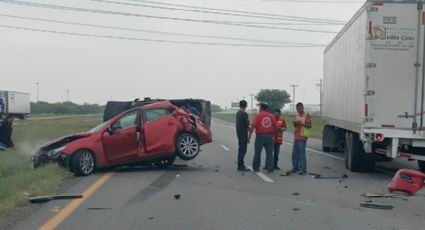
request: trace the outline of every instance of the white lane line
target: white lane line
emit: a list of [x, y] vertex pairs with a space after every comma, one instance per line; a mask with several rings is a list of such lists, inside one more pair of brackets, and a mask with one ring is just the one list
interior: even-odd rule
[[[270, 178], [261, 172], [254, 172], [255, 174], [265, 181], [269, 183], [274, 183], [274, 181]], [[252, 171], [253, 171], [252, 167], [247, 167]]]
[[[320, 151], [315, 150], [310, 148], [306, 148], [306, 150], [325, 156], [339, 160], [344, 161], [344, 158], [332, 155], [332, 154], [325, 153]], [[285, 142], [283, 143], [291, 146], [293, 146], [293, 143]]]
[[229, 152], [231, 151], [229, 148], [224, 145], [221, 145], [221, 147], [225, 150]]

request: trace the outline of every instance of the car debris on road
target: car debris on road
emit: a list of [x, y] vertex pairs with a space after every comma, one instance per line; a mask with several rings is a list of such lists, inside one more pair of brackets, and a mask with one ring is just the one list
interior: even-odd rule
[[360, 206], [363, 207], [367, 208], [378, 209], [389, 210], [394, 209], [394, 206], [385, 204], [374, 203], [370, 201], [366, 201], [368, 202], [364, 202], [360, 203]]
[[31, 203], [46, 203], [52, 200], [56, 200], [73, 199], [79, 199], [83, 198], [83, 195], [54, 195], [50, 196], [44, 196], [30, 197], [29, 199]]
[[312, 175], [314, 179], [346, 179], [349, 177], [345, 174], [343, 174], [343, 175], [339, 177], [333, 176], [322, 176], [321, 174], [315, 173], [309, 173], [309, 175]]
[[421, 172], [416, 170], [406, 169], [401, 169], [397, 171], [397, 172], [390, 183], [389, 183], [387, 187], [390, 193], [397, 192], [402, 192], [406, 193], [410, 195], [413, 195], [423, 188], [425, 188], [425, 174]]
[[391, 194], [374, 194], [368, 193], [364, 193], [360, 195], [367, 198], [399, 198], [403, 197], [401, 195]]

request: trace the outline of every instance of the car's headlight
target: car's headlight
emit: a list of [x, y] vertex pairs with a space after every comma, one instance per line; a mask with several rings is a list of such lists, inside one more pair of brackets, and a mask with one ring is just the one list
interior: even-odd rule
[[58, 157], [58, 154], [63, 151], [66, 147], [66, 145], [52, 150], [49, 152], [49, 155], [52, 157]]

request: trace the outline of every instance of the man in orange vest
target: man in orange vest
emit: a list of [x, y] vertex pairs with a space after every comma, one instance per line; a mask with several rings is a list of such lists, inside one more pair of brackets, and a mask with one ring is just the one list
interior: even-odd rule
[[277, 131], [275, 132], [274, 139], [274, 169], [276, 170], [280, 170], [280, 166], [279, 168], [278, 163], [279, 158], [280, 148], [283, 142], [283, 132], [287, 130], [287, 126], [286, 122], [284, 118], [281, 114], [281, 110], [279, 109], [275, 109], [274, 112], [275, 118], [277, 122]]

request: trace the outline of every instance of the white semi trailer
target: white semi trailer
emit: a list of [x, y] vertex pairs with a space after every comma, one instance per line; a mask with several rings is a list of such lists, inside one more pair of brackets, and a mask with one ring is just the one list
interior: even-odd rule
[[0, 91], [0, 118], [7, 115], [14, 115], [18, 117], [18, 118], [25, 119], [26, 117], [30, 112], [30, 94], [26, 93], [9, 91]]
[[324, 151], [345, 151], [345, 166], [352, 171], [371, 171], [374, 167], [377, 154], [390, 158], [402, 157], [413, 160], [418, 160], [419, 169], [425, 170], [425, 73], [424, 69], [425, 63], [425, 14], [423, 1], [367, 1], [339, 33], [326, 49], [324, 53], [323, 112], [325, 122], [322, 143]]

